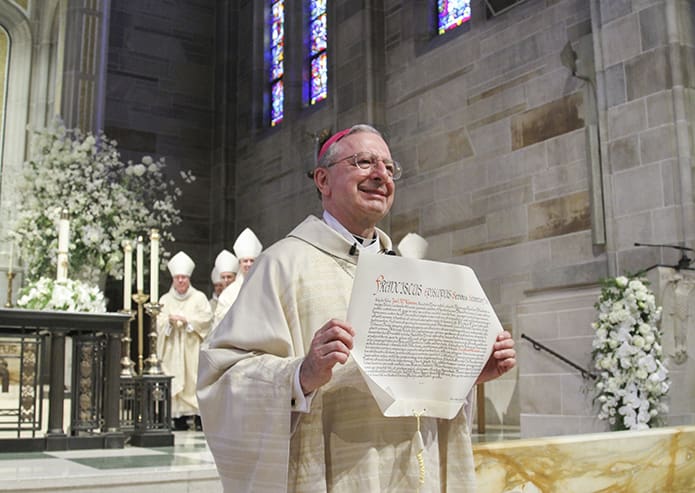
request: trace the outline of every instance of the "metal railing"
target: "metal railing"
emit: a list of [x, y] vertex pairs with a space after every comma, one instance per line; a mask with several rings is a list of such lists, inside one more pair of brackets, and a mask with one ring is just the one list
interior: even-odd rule
[[535, 340], [528, 336], [522, 333], [521, 338], [528, 340], [532, 345], [534, 349], [539, 351], [543, 350], [549, 353], [560, 360], [578, 370], [581, 374], [582, 378], [595, 380], [598, 377], [595, 374], [583, 368], [577, 364], [553, 350]]

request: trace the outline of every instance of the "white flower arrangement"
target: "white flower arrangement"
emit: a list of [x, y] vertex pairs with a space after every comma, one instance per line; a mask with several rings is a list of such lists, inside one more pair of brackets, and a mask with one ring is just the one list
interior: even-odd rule
[[599, 419], [607, 420], [612, 430], [643, 430], [660, 424], [668, 409], [665, 399], [670, 386], [668, 371], [662, 363], [661, 330], [656, 326], [661, 314], [661, 307], [657, 307], [653, 293], [648, 289], [643, 279], [620, 276], [604, 281], [599, 299], [595, 306], [598, 311], [598, 320], [592, 324], [595, 334], [592, 345], [594, 369], [599, 370], [595, 385], [595, 400], [599, 406]]
[[39, 280], [31, 283], [20, 290], [17, 302], [19, 308], [38, 310], [51, 310], [81, 312], [102, 313], [106, 312], [106, 304], [104, 296], [100, 289], [81, 281], [69, 279], [58, 281], [42, 276]]
[[[20, 191], [20, 202], [12, 235], [18, 243], [27, 266], [26, 279], [55, 275], [57, 260], [57, 225], [62, 209], [68, 210], [70, 220], [69, 277], [84, 279], [96, 284], [104, 274], [120, 280], [123, 270], [122, 242], [127, 239], [133, 240], [139, 235], [146, 236], [150, 228], [158, 228], [163, 240], [175, 241], [169, 227], [181, 222], [180, 212], [174, 204], [182, 194], [175, 180], [165, 177], [165, 159], [154, 160], [151, 156], [144, 156], [140, 163], [122, 162], [115, 142], [102, 133], [95, 135], [65, 128], [60, 119], [56, 119], [50, 126], [33, 134], [29, 160], [25, 163]], [[181, 172], [181, 179], [188, 184], [196, 178], [190, 172]], [[163, 244], [159, 252], [164, 265], [170, 255]]]

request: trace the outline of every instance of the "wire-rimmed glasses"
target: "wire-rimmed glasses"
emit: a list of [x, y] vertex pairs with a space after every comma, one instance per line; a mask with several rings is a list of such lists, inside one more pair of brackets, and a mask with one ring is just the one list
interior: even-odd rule
[[384, 165], [387, 175], [394, 181], [398, 180], [402, 174], [402, 167], [398, 162], [388, 158], [383, 158], [367, 152], [361, 152], [335, 161], [325, 166], [328, 167], [327, 168], [344, 161], [346, 161], [358, 168], [365, 171], [377, 168], [380, 161]]

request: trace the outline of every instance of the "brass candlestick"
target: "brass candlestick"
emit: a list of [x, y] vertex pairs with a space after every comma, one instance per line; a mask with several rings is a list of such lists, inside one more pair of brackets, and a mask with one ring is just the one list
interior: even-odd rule
[[147, 364], [143, 373], [150, 375], [162, 375], [161, 361], [157, 355], [157, 317], [160, 312], [163, 305], [156, 302], [144, 304], [145, 309], [150, 317], [150, 333], [148, 333], [150, 354], [145, 362]]
[[121, 370], [120, 377], [134, 377], [135, 375], [133, 368], [135, 364], [130, 357], [130, 347], [132, 339], [130, 336], [131, 334], [130, 326], [132, 321], [135, 317], [135, 312], [131, 310], [126, 310], [124, 309], [119, 312], [129, 315], [129, 320], [124, 321], [123, 334], [121, 339], [122, 341], [122, 347]]
[[137, 363], [138, 371], [138, 375], [142, 375], [143, 371], [144, 336], [143, 321], [144, 314], [143, 313], [143, 306], [149, 298], [149, 295], [145, 294], [139, 290], [136, 294], [132, 295], [132, 299], [138, 306], [137, 310], [138, 324], [138, 359]]
[[15, 274], [14, 272], [8, 270], [7, 275], [7, 300], [5, 306], [7, 308], [13, 308], [12, 299], [13, 285], [13, 281]]

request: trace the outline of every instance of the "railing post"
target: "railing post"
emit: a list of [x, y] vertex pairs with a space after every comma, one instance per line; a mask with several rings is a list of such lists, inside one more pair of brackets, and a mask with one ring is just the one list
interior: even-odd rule
[[50, 363], [51, 367], [50, 374], [48, 422], [47, 438], [56, 437], [66, 437], [63, 427], [64, 417], [65, 369], [65, 342], [66, 338], [64, 332], [52, 332], [50, 339]]
[[122, 448], [124, 444], [125, 439], [120, 427], [119, 407], [120, 393], [121, 343], [120, 334], [116, 332], [106, 334], [107, 340], [106, 339], [105, 383], [103, 405], [104, 424], [102, 430], [105, 434], [105, 448]]

